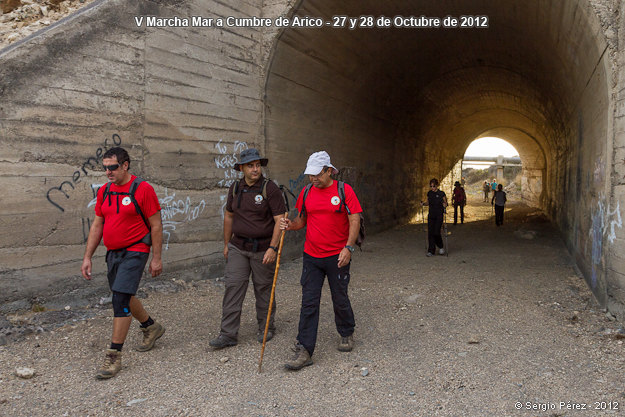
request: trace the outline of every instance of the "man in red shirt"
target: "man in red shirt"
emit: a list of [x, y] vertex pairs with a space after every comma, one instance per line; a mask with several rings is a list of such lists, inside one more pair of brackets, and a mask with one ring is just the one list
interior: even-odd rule
[[151, 318], [135, 295], [149, 255], [151, 244], [153, 254], [149, 269], [152, 276], [156, 278], [162, 271], [161, 251], [162, 247], [162, 233], [161, 208], [154, 190], [149, 184], [129, 173], [130, 157], [125, 149], [118, 147], [107, 150], [103, 156], [103, 164], [109, 183], [99, 189], [95, 210], [95, 218], [90, 229], [81, 270], [83, 278], [91, 280], [92, 263], [91, 259], [102, 238], [107, 249], [106, 259], [114, 313], [112, 343], [106, 353], [104, 364], [95, 377], [99, 379], [106, 379], [115, 376], [121, 368], [121, 351], [133, 317], [140, 321], [143, 334], [143, 340], [137, 351], [147, 351], [152, 349], [156, 340], [161, 337], [165, 330], [163, 326]]
[[298, 370], [313, 363], [311, 358], [316, 342], [319, 319], [321, 292], [324, 280], [327, 275], [333, 303], [337, 330], [340, 335], [338, 350], [347, 352], [353, 350], [354, 315], [348, 295], [349, 273], [351, 258], [360, 228], [360, 215], [362, 208], [351, 186], [345, 183], [345, 204], [351, 214], [347, 212], [341, 200], [337, 182], [330, 176], [339, 172], [331, 163], [330, 156], [324, 151], [311, 154], [305, 172], [312, 184], [304, 200], [305, 188], [300, 194], [296, 204], [299, 214], [293, 221], [284, 218], [280, 219], [280, 228], [284, 230], [299, 230], [306, 226], [306, 237], [303, 258], [303, 270], [301, 279], [302, 291], [302, 301], [295, 357], [284, 365], [287, 369]]

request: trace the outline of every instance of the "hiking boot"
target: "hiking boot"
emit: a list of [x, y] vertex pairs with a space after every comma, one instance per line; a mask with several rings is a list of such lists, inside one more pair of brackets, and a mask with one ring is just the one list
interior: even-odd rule
[[141, 327], [140, 328], [143, 333], [143, 338], [142, 343], [135, 350], [142, 352], [148, 351], [152, 349], [157, 339], [158, 339], [165, 333], [165, 329], [160, 323], [156, 322], [155, 323], [145, 328]]
[[[257, 339], [259, 343], [263, 343], [264, 331], [265, 330], [259, 330], [258, 334], [257, 335]], [[268, 329], [266, 339], [267, 342], [271, 340], [272, 339], [274, 335], [274, 331], [270, 329]]]
[[439, 250], [439, 254], [441, 255], [445, 255], [445, 251], [444, 248], [440, 248]]
[[105, 359], [102, 367], [98, 371], [96, 375], [96, 379], [106, 379], [114, 377], [121, 369], [121, 362], [122, 352], [114, 349], [107, 349]]
[[[221, 334], [218, 337], [210, 341], [209, 340], [209, 344], [214, 350], [222, 349], [226, 347], [234, 346], [237, 345], [237, 341], [229, 338]], [[261, 341], [262, 343], [262, 338]]]
[[296, 352], [292, 360], [287, 361], [285, 364], [285, 368], [291, 370], [299, 370], [306, 366], [312, 365], [313, 363], [312, 359], [308, 351], [301, 345], [297, 345], [295, 351]]
[[348, 352], [352, 351], [354, 343], [353, 340], [353, 335], [352, 335], [345, 337], [341, 337], [341, 338], [337, 347], [339, 351], [344, 352]]

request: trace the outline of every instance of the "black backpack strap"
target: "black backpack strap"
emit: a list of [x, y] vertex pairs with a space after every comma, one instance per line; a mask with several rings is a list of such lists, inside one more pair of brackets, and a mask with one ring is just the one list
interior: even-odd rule
[[240, 179], [235, 181], [233, 187], [232, 191], [233, 199], [237, 197], [238, 196], [237, 204], [237, 208], [240, 208], [241, 204], [242, 192], [240, 192], [240, 184], [242, 180]]
[[105, 187], [105, 191], [104, 189], [102, 204], [106, 199], [108, 195], [109, 201], [109, 206], [111, 205], [110, 190], [111, 184], [113, 183], [109, 182], [108, 182]]
[[148, 230], [152, 230], [149, 222], [143, 213], [135, 197], [135, 193], [138, 187], [144, 180], [140, 178], [136, 177], [131, 186], [129, 190], [129, 195], [133, 204], [134, 204], [136, 211], [142, 219]]
[[302, 204], [302, 210], [300, 214], [301, 217], [307, 216], [306, 215], [305, 201], [312, 186], [312, 183], [309, 183], [304, 189], [303, 199]]
[[339, 180], [337, 185], [338, 189], [339, 197], [341, 201], [338, 208], [335, 212], [341, 212], [341, 207], [342, 205], [345, 209], [348, 215], [351, 214], [351, 210], [347, 207], [345, 199], [345, 183]]

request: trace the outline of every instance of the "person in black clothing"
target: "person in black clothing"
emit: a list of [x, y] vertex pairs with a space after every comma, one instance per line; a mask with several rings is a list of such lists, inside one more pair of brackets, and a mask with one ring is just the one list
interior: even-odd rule
[[441, 234], [441, 227], [442, 227], [445, 209], [448, 205], [446, 195], [443, 191], [438, 189], [439, 182], [436, 178], [430, 179], [430, 190], [427, 194], [427, 201], [420, 204], [429, 206], [428, 221], [428, 251], [427, 256], [434, 256], [436, 248], [437, 246], [439, 249], [439, 254], [444, 255], [445, 251]]
[[494, 203], [496, 225], [498, 226], [503, 225], [503, 220], [504, 210], [505, 204], [507, 200], [506, 193], [502, 189], [502, 184], [498, 184], [497, 192], [495, 191], [491, 200], [491, 206]]

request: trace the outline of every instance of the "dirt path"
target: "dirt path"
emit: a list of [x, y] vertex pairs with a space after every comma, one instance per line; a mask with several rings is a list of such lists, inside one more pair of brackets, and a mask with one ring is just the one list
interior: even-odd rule
[[[219, 352], [208, 351], [208, 340], [218, 332], [223, 287], [214, 281], [192, 282], [187, 290], [172, 295], [149, 291], [145, 304], [169, 329], [153, 351], [142, 353], [134, 351], [140, 336], [134, 325], [124, 349], [124, 369], [113, 381], [95, 381], [94, 374], [108, 341], [111, 325], [110, 309], [98, 310], [93, 318], [0, 347], [0, 416], [317, 416], [535, 416], [619, 414], [625, 406], [625, 364], [618, 323], [609, 320], [595, 304], [584, 282], [575, 275], [571, 260], [551, 225], [526, 207], [512, 204], [502, 227], [496, 229], [487, 204], [475, 203], [467, 208], [467, 224], [450, 227], [450, 255], [426, 258], [423, 228], [419, 224], [402, 226], [368, 238], [365, 251], [355, 255], [350, 292], [357, 322], [354, 352], [338, 353], [329, 290], [325, 287], [315, 364], [295, 373], [282, 369], [296, 334], [300, 299], [300, 260], [282, 265], [278, 288], [277, 335], [267, 346], [262, 374], [256, 373], [260, 347], [256, 341], [251, 290], [245, 302], [239, 345]], [[27, 381], [13, 375], [17, 366], [33, 367], [38, 375]], [[615, 407], [619, 410], [567, 411], [568, 407]]]

